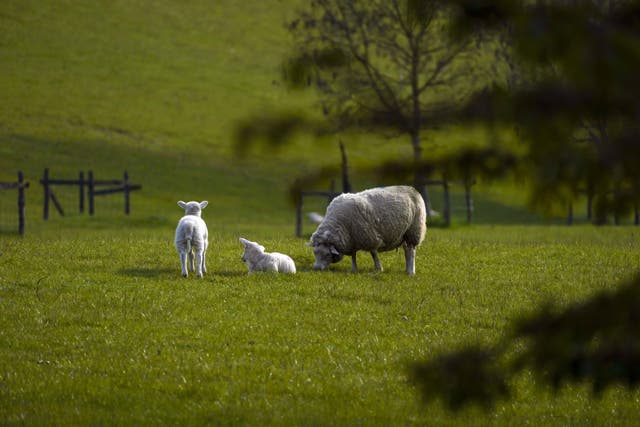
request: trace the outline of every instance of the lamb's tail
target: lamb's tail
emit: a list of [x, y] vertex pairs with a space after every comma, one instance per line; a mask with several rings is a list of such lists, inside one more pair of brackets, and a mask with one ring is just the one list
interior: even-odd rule
[[191, 245], [192, 239], [192, 237], [187, 237], [186, 240], [186, 249], [187, 253], [191, 253], [192, 249], [192, 243]]

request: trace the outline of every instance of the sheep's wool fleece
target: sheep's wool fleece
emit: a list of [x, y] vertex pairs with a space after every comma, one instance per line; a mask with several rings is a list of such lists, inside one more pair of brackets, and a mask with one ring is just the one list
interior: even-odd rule
[[383, 252], [397, 248], [404, 242], [412, 246], [418, 246], [424, 238], [426, 230], [426, 211], [424, 202], [421, 196], [412, 186], [392, 186], [371, 189], [352, 194], [343, 194], [335, 198], [328, 207], [323, 221], [311, 237], [311, 244], [332, 244], [341, 254], [352, 255], [359, 250]]

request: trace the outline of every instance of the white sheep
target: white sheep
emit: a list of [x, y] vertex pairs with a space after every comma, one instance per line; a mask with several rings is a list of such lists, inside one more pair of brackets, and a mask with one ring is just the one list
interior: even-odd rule
[[371, 253], [376, 270], [382, 271], [377, 252], [389, 251], [403, 245], [406, 264], [406, 274], [415, 275], [415, 249], [423, 241], [426, 230], [426, 213], [425, 204], [421, 196], [412, 186], [391, 186], [371, 189], [352, 194], [343, 194], [332, 200], [327, 209], [325, 217], [311, 237], [309, 245], [313, 247], [315, 258], [314, 269], [326, 269], [330, 263], [335, 263], [341, 260], [344, 255], [350, 255], [352, 259], [352, 271], [357, 272], [356, 252], [361, 249]]
[[[188, 277], [187, 264], [187, 256], [192, 273], [196, 271], [197, 277], [202, 277], [206, 270], [206, 266], [205, 257], [208, 245], [208, 230], [205, 222], [201, 217], [201, 211], [208, 205], [208, 201], [197, 202], [193, 201], [186, 203], [180, 200], [177, 205], [185, 210], [185, 214], [180, 220], [176, 229], [175, 236], [175, 246], [179, 254], [182, 272], [182, 276]], [[194, 269], [194, 257], [197, 269]]]
[[276, 252], [269, 253], [265, 252], [265, 247], [255, 242], [253, 242], [241, 237], [239, 240], [244, 246], [244, 251], [241, 258], [243, 262], [246, 262], [250, 273], [261, 271], [266, 271], [286, 273], [296, 273], [296, 269], [294, 261], [287, 255]]

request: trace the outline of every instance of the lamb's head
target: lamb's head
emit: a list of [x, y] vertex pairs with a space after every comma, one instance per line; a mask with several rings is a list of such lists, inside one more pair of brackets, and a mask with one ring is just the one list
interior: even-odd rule
[[311, 241], [309, 244], [313, 249], [315, 258], [314, 269], [317, 270], [324, 270], [332, 263], [338, 263], [343, 257], [343, 256], [330, 241], [330, 232], [326, 230], [320, 234], [314, 233], [311, 237]]
[[244, 246], [244, 251], [241, 258], [243, 262], [247, 262], [248, 259], [252, 259], [256, 254], [264, 253], [265, 247], [255, 242], [250, 241], [244, 238], [240, 237], [239, 240]]
[[200, 217], [202, 209], [204, 209], [208, 205], [208, 201], [204, 201], [200, 202], [192, 201], [189, 202], [179, 201], [177, 205], [185, 210], [185, 215], [194, 215]]

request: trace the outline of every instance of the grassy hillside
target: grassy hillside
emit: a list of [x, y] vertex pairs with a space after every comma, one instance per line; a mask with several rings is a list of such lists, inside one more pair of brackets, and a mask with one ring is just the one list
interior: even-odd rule
[[[176, 199], [210, 199], [210, 214], [225, 222], [240, 222], [258, 209], [263, 220], [279, 223], [292, 222], [293, 211], [287, 200], [286, 189], [297, 176], [322, 165], [340, 162], [335, 137], [317, 141], [302, 135], [284, 149], [256, 148], [241, 160], [234, 157], [231, 143], [237, 120], [275, 110], [303, 109], [313, 115], [313, 93], [290, 92], [279, 83], [280, 64], [291, 43], [284, 24], [302, 2], [297, 0], [247, 1], [241, 6], [230, 0], [174, 2], [123, 1], [101, 2], [8, 0], [0, 5], [0, 52], [3, 64], [0, 80], [3, 101], [0, 105], [0, 180], [12, 180], [19, 168], [33, 184], [27, 194], [29, 225], [39, 227], [42, 196], [38, 180], [47, 166], [54, 177], [72, 178], [91, 168], [99, 178], [116, 178], [127, 168], [132, 180], [145, 188], [133, 197], [133, 217], [175, 218]], [[378, 136], [343, 136], [352, 164], [357, 167], [384, 156], [410, 157], [410, 146], [404, 139], [390, 141]], [[536, 219], [521, 208], [522, 198], [507, 197], [485, 185], [476, 187], [476, 219], [481, 222], [505, 221], [517, 210], [517, 221]], [[427, 134], [426, 150], [436, 154], [450, 143], [479, 142], [486, 136], [480, 131]], [[380, 182], [354, 175], [354, 184], [357, 189]], [[436, 206], [441, 197], [434, 189]]]
[[[0, 179], [13, 179], [16, 169], [22, 169], [34, 185], [28, 193], [29, 213], [32, 219], [38, 218], [41, 195], [36, 182], [45, 167], [51, 168], [53, 176], [68, 178], [77, 176], [78, 171], [91, 169], [104, 178], [120, 176], [126, 168], [135, 182], [143, 184], [145, 190], [134, 197], [134, 213], [172, 215], [176, 198], [210, 198], [216, 214], [225, 215], [225, 205], [257, 197], [261, 203], [247, 202], [248, 207], [264, 206], [265, 212], [278, 212], [277, 217], [287, 208], [283, 187], [291, 178], [285, 172], [273, 177], [271, 160], [250, 158], [240, 162], [230, 162], [230, 142], [235, 120], [282, 102], [287, 93], [277, 84], [279, 61], [288, 44], [283, 22], [291, 7], [278, 1], [249, 3], [240, 8], [233, 2], [128, 2], [74, 2], [8, 1], [0, 5], [0, 49], [3, 59], [0, 83], [3, 99], [0, 109]], [[298, 100], [287, 97], [287, 102], [295, 105]]]

